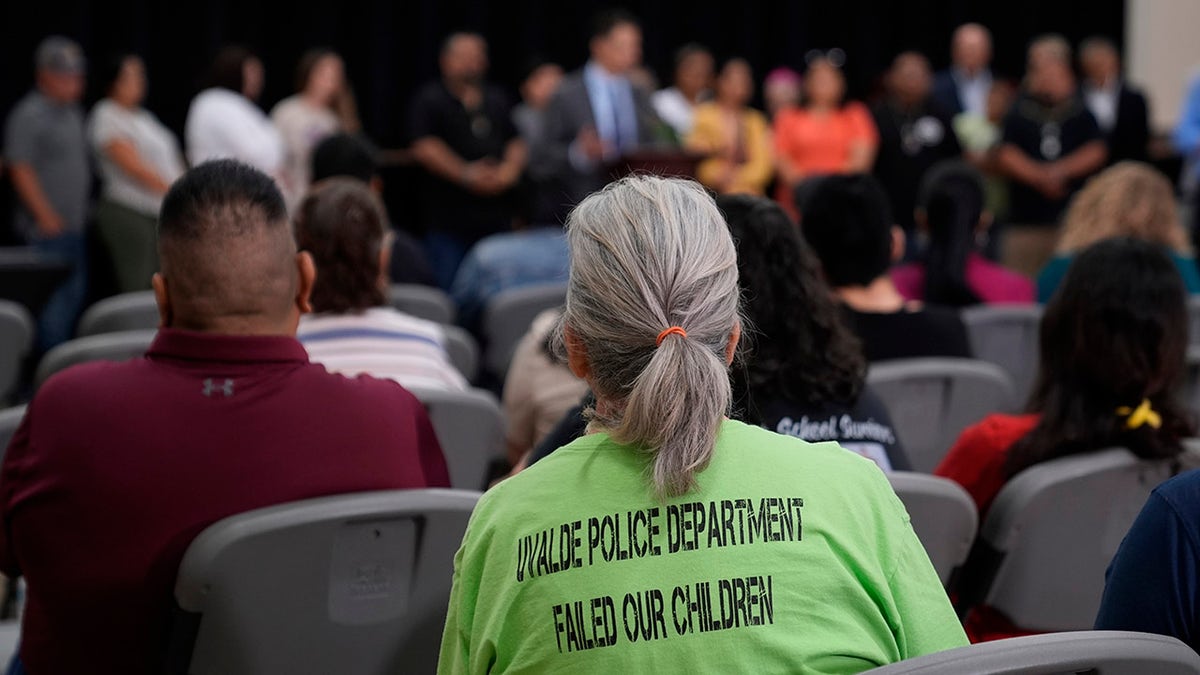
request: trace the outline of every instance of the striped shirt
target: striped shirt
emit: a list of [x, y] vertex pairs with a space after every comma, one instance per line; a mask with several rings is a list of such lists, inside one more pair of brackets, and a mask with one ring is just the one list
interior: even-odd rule
[[421, 387], [455, 391], [468, 389], [467, 381], [451, 363], [446, 352], [444, 332], [438, 324], [410, 316], [388, 307], [374, 307], [360, 314], [319, 314], [303, 316], [296, 335], [308, 352], [311, 361], [324, 365], [329, 372], [352, 376], [365, 373], [376, 377], [394, 380], [407, 387]]

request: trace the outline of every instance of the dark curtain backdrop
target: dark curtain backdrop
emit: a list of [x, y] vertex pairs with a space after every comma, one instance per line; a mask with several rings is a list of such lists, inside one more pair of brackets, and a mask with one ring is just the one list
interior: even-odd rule
[[[44, 35], [61, 32], [80, 41], [93, 61], [120, 50], [132, 50], [145, 56], [151, 82], [147, 106], [178, 132], [182, 130], [188, 104], [212, 54], [222, 43], [243, 43], [258, 51], [266, 66], [267, 82], [262, 102], [266, 108], [292, 92], [296, 59], [309, 46], [332, 46], [344, 55], [367, 132], [384, 147], [402, 146], [406, 101], [414, 86], [436, 74], [436, 54], [441, 37], [454, 29], [478, 29], [490, 40], [494, 78], [511, 86], [530, 55], [544, 55], [574, 69], [585, 59], [589, 15], [609, 3], [586, 0], [518, 0], [510, 2], [475, 0], [327, 0], [314, 3], [253, 0], [163, 1], [141, 0], [72, 1], [4, 0], [0, 2], [0, 113], [5, 113], [32, 83], [32, 51]], [[948, 38], [953, 27], [970, 19], [989, 25], [996, 38], [996, 70], [1013, 77], [1021, 73], [1023, 48], [1034, 34], [1059, 31], [1075, 42], [1092, 33], [1122, 39], [1124, 7], [1123, 0], [726, 0], [659, 0], [620, 3], [641, 17], [645, 28], [645, 59], [664, 82], [669, 80], [673, 50], [684, 42], [697, 41], [708, 45], [720, 55], [743, 55], [753, 63], [759, 77], [776, 65], [802, 66], [805, 53], [812, 48], [842, 47], [849, 55], [847, 70], [853, 94], [868, 95], [893, 54], [912, 47], [924, 51], [939, 68], [948, 62]]]

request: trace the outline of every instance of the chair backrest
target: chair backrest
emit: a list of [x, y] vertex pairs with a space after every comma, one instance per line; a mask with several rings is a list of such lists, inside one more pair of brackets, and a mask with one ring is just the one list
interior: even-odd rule
[[457, 311], [454, 301], [444, 292], [437, 288], [416, 284], [392, 284], [389, 289], [389, 301], [392, 307], [407, 314], [441, 324], [452, 324], [455, 320]]
[[932, 471], [964, 429], [991, 413], [1010, 411], [1013, 403], [1013, 386], [1007, 375], [996, 365], [978, 360], [951, 358], [922, 358], [881, 362], [870, 365], [867, 381], [883, 401], [888, 410], [914, 470], [927, 473]]
[[81, 337], [114, 332], [138, 330], [154, 330], [159, 326], [160, 318], [153, 291], [137, 291], [123, 294], [100, 300], [87, 309], [80, 319], [77, 335]]
[[190, 545], [181, 563], [174, 594], [181, 614], [173, 626], [171, 672], [198, 675], [265, 675], [303, 673], [353, 673], [365, 675], [435, 671], [452, 578], [453, 559], [480, 493], [448, 490], [395, 490], [318, 498], [256, 510], [227, 518], [208, 527]]
[[1200, 414], [1200, 345], [1190, 345], [1187, 352], [1185, 377], [1183, 383], [1184, 391], [1181, 393], [1185, 407], [1194, 414]]
[[21, 422], [26, 410], [26, 405], [22, 405], [0, 410], [0, 461], [2, 461], [5, 453], [10, 442]]
[[954, 573], [966, 560], [978, 530], [978, 515], [974, 502], [968, 493], [954, 481], [941, 477], [909, 472], [890, 472], [886, 476], [909, 514], [913, 528], [925, 549], [943, 584], [948, 585]]
[[7, 401], [11, 399], [20, 381], [26, 359], [29, 355], [32, 348], [35, 329], [35, 324], [33, 318], [25, 307], [15, 302], [7, 300], [0, 300], [0, 401]]
[[1153, 489], [1183, 468], [1197, 465], [1197, 456], [1187, 451], [1176, 460], [1143, 461], [1124, 449], [1117, 448], [1061, 458], [1034, 465], [1013, 477], [996, 496], [980, 528], [980, 546], [988, 555], [974, 555], [964, 570], [964, 592], [1001, 611], [1019, 627], [1033, 631], [1086, 630], [1094, 624], [1104, 586], [1106, 567]]
[[967, 329], [974, 357], [995, 364], [1004, 370], [1012, 380], [1018, 403], [1024, 400], [1031, 392], [1037, 373], [1039, 358], [1039, 329], [1043, 308], [1039, 305], [980, 305], [963, 309], [961, 315]]
[[999, 675], [1061, 675], [1067, 673], [1086, 673], [1090, 675], [1200, 675], [1200, 656], [1176, 638], [1152, 634], [1117, 631], [1077, 631], [1015, 638], [986, 642], [918, 657], [867, 671], [863, 675], [960, 675], [964, 673]]
[[413, 387], [409, 389], [425, 406], [447, 461], [452, 487], [475, 490], [485, 488], [490, 463], [505, 456], [504, 442], [506, 425], [502, 410], [494, 395], [485, 390], [476, 389], [460, 392]]
[[515, 288], [497, 293], [487, 304], [483, 312], [482, 325], [483, 335], [486, 342], [484, 361], [489, 372], [501, 378], [505, 375], [518, 343], [528, 331], [534, 320], [541, 312], [561, 306], [565, 303], [567, 285], [555, 283]]
[[35, 388], [40, 386], [50, 377], [60, 371], [72, 366], [91, 361], [123, 361], [143, 355], [149, 347], [157, 331], [151, 330], [138, 330], [99, 334], [75, 339], [54, 347], [44, 355], [38, 365], [35, 375]]
[[475, 340], [468, 331], [457, 326], [449, 325], [442, 325], [446, 338], [445, 348], [450, 361], [469, 382], [474, 381], [478, 375], [479, 363], [479, 348]]

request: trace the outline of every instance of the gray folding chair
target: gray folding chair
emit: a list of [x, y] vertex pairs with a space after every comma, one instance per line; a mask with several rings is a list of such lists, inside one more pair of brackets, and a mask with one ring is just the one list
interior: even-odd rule
[[119, 295], [100, 300], [87, 309], [82, 316], [78, 326], [77, 335], [81, 337], [114, 332], [138, 330], [154, 330], [159, 326], [160, 316], [153, 291], [139, 291]]
[[156, 334], [155, 330], [138, 330], [107, 333], [74, 339], [53, 348], [43, 356], [37, 367], [35, 375], [35, 388], [40, 386], [50, 377], [60, 371], [72, 366], [91, 361], [123, 361], [142, 356], [149, 347]]
[[7, 300], [0, 300], [0, 401], [10, 401], [19, 383], [25, 361], [32, 348], [35, 331], [34, 319], [23, 305]]
[[392, 284], [389, 289], [389, 301], [392, 307], [407, 314], [441, 324], [452, 324], [455, 320], [457, 311], [454, 301], [444, 292], [437, 288], [416, 284]]
[[191, 543], [180, 566], [174, 593], [180, 613], [173, 622], [168, 672], [195, 675], [291, 675], [297, 673], [351, 673], [363, 675], [435, 671], [451, 585], [453, 559], [480, 493], [450, 490], [394, 490], [318, 498], [270, 507], [226, 518], [208, 527]]
[[1090, 675], [1200, 675], [1200, 656], [1176, 638], [1142, 633], [1118, 631], [1080, 631], [1023, 637], [987, 642], [922, 656], [866, 671], [864, 675], [1061, 675], [1072, 673], [1086, 673]]
[[0, 410], [0, 461], [2, 461], [8, 446], [16, 432], [22, 420], [26, 410], [26, 405], [22, 405]]
[[1021, 402], [1030, 395], [1037, 373], [1039, 358], [1039, 329], [1043, 308], [1039, 305], [980, 305], [962, 310], [961, 316], [967, 329], [974, 357], [995, 364], [1004, 370], [1012, 380], [1017, 397]]
[[481, 489], [485, 487], [491, 462], [504, 458], [505, 418], [496, 397], [486, 390], [476, 389], [460, 392], [412, 387], [409, 389], [425, 406], [446, 459], [452, 486], [461, 489]]
[[1099, 607], [1108, 564], [1153, 489], [1182, 468], [1196, 467], [1198, 457], [1191, 452], [1180, 455], [1178, 468], [1173, 460], [1143, 461], [1126, 450], [1118, 448], [1056, 459], [1032, 466], [1012, 478], [997, 495], [980, 527], [980, 540], [962, 572], [960, 588], [963, 605], [981, 602], [1004, 613], [1016, 626], [1031, 631], [1086, 630], [1092, 626]]
[[493, 374], [500, 378], [504, 377], [518, 343], [528, 330], [536, 317], [543, 311], [562, 306], [566, 298], [566, 284], [542, 284], [503, 291], [492, 298], [484, 309], [482, 323], [483, 336], [486, 342], [484, 358], [485, 367]]
[[923, 358], [880, 362], [870, 365], [867, 380], [873, 390], [882, 399], [890, 414], [915, 471], [930, 473], [966, 427], [979, 421], [988, 414], [1011, 411], [1014, 397], [1011, 380], [997, 365], [977, 360], [950, 358]]
[[470, 383], [478, 376], [479, 360], [479, 349], [475, 340], [468, 331], [457, 326], [449, 325], [442, 325], [446, 338], [445, 348], [450, 361]]
[[1190, 295], [1187, 301], [1189, 320], [1189, 340], [1190, 344], [1200, 346], [1200, 295]]
[[1184, 390], [1182, 394], [1187, 409], [1194, 413], [1200, 413], [1200, 345], [1190, 345], [1187, 352], [1185, 376], [1183, 384]]
[[887, 478], [909, 514], [913, 528], [926, 551], [943, 584], [948, 586], [954, 574], [966, 560], [977, 533], [978, 515], [974, 502], [968, 493], [955, 482], [944, 478], [912, 472], [889, 472]]

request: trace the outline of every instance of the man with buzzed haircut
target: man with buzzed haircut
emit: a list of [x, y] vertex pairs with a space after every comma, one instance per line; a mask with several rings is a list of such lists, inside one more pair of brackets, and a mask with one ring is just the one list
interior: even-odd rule
[[0, 467], [0, 571], [25, 577], [28, 589], [20, 657], [30, 673], [157, 673], [163, 665], [177, 567], [190, 541], [207, 526], [232, 514], [299, 499], [369, 490], [449, 486], [444, 458], [424, 409], [412, 395], [391, 381], [334, 376], [312, 363], [294, 336], [301, 313], [307, 312], [315, 274], [311, 256], [296, 249], [281, 194], [267, 175], [236, 161], [222, 160], [199, 165], [175, 183], [164, 199], [159, 224], [161, 271], [153, 280], [162, 326], [145, 357], [123, 363], [86, 363], [52, 377], [38, 391]]

